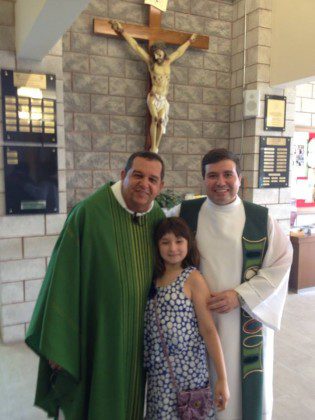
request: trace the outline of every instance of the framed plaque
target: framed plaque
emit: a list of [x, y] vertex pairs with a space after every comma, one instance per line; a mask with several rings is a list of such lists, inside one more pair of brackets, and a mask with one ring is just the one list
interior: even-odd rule
[[264, 131], [285, 131], [286, 111], [286, 96], [265, 95], [265, 103], [264, 126]]
[[23, 214], [33, 214], [58, 213], [59, 209], [58, 190], [57, 161], [57, 147], [17, 146], [4, 146], [4, 161], [5, 183], [6, 214], [10, 215]]
[[2, 104], [3, 132], [3, 138], [5, 142], [42, 143], [57, 144], [57, 137], [56, 104], [56, 78], [54, 75], [23, 73], [10, 70], [1, 70]]
[[290, 145], [291, 137], [269, 137], [261, 136], [260, 139], [259, 166], [258, 188], [275, 188], [288, 187], [289, 183], [289, 172], [290, 150]]

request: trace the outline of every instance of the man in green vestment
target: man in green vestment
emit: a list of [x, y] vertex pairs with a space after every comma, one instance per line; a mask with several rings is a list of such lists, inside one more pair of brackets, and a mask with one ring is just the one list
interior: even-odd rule
[[149, 152], [137, 152], [130, 156], [118, 183], [105, 185], [93, 194], [75, 206], [69, 215], [54, 249], [47, 272], [26, 337], [26, 343], [40, 358], [35, 404], [45, 410], [49, 417], [57, 417], [60, 408], [67, 420], [137, 420], [143, 417], [144, 380], [142, 366], [142, 350], [143, 318], [146, 300], [151, 280], [153, 264], [153, 230], [157, 222], [164, 217], [162, 210], [154, 200], [163, 187], [164, 163], [157, 154]]

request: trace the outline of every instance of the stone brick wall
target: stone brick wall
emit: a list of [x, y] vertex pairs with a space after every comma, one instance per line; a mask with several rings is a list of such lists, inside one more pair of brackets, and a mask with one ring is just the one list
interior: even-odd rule
[[[231, 97], [231, 116], [230, 147], [234, 152], [243, 154], [243, 169], [244, 183], [243, 198], [268, 207], [272, 215], [279, 220], [282, 226], [287, 230], [289, 226], [290, 210], [289, 206], [290, 200], [290, 188], [270, 188], [258, 189], [259, 141], [259, 136], [267, 135], [276, 136], [293, 136], [294, 126], [295, 89], [278, 89], [270, 87], [270, 57], [272, 22], [272, 0], [257, 0], [247, 1], [246, 16], [243, 0], [239, 0], [234, 3], [232, 34], [232, 74]], [[286, 129], [283, 133], [275, 132], [265, 132], [263, 127], [264, 105], [265, 94], [283, 95], [287, 97]], [[257, 118], [243, 120], [243, 90], [259, 90], [261, 99], [260, 114]], [[244, 45], [246, 52], [245, 59], [246, 65], [245, 72], [243, 71], [244, 55]], [[246, 36], [244, 41], [245, 27], [245, 15], [246, 17]]]
[[[132, 152], [143, 149], [145, 141], [146, 120], [147, 68], [130, 49], [124, 40], [92, 35], [92, 17], [116, 18], [124, 22], [148, 24], [147, 8], [141, 0], [121, 1], [107, 0], [92, 0], [86, 10], [82, 13], [63, 38], [63, 58], [65, 101], [65, 118], [67, 161], [67, 190], [69, 207], [109, 180], [117, 180], [127, 158]], [[171, 83], [169, 95], [170, 105], [170, 119], [166, 134], [161, 141], [160, 152], [166, 163], [166, 186], [180, 192], [201, 192], [200, 162], [202, 155], [212, 147], [218, 146], [227, 147], [229, 142], [230, 70], [231, 38], [233, 7], [232, 1], [216, 0], [169, 0], [168, 10], [163, 16], [162, 26], [182, 30], [210, 35], [210, 48], [207, 52], [190, 49], [172, 66]]]
[[[296, 88], [295, 114], [295, 125], [301, 127], [305, 131], [314, 132], [315, 122], [315, 82], [298, 85]], [[315, 177], [315, 169], [309, 169], [310, 174], [308, 175]], [[310, 175], [312, 171], [313, 175]]]
[[[295, 117], [295, 123], [297, 127], [297, 131], [303, 129], [305, 137], [303, 138], [308, 138], [308, 132], [315, 132], [315, 82], [298, 85], [296, 88]], [[312, 209], [299, 209], [296, 223], [298, 226], [310, 224], [313, 224], [315, 219], [315, 209], [311, 210]], [[311, 185], [313, 185], [313, 191], [315, 191], [315, 169], [308, 168], [307, 175], [310, 181]]]
[[[105, 182], [118, 179], [127, 157], [134, 151], [143, 149], [145, 141], [147, 69], [129, 48], [124, 40], [95, 36], [92, 30], [93, 17], [115, 18], [125, 21], [144, 24], [148, 22], [147, 9], [142, 0], [92, 0], [61, 40], [40, 63], [16, 60], [14, 48], [14, 1], [0, 0], [0, 67], [14, 70], [53, 73], [57, 75], [58, 149], [60, 215], [4, 216], [3, 153], [0, 146], [0, 294], [1, 316], [0, 326], [2, 339], [7, 342], [23, 339], [46, 268], [51, 251], [65, 219], [67, 208], [72, 206]], [[269, 79], [272, 0], [247, 0], [246, 71], [243, 84], [244, 19], [244, 0], [169, 0], [168, 12], [163, 15], [163, 26], [180, 30], [210, 35], [210, 48], [207, 52], [190, 49], [172, 68], [170, 92], [170, 121], [159, 150], [166, 163], [166, 187], [182, 192], [201, 192], [200, 159], [212, 147], [228, 147], [238, 153], [242, 153], [246, 188], [243, 193], [246, 199], [268, 206], [273, 214], [286, 228], [289, 217], [289, 189], [257, 189], [259, 136], [266, 134], [263, 130], [264, 94], [287, 95], [287, 118], [285, 136], [293, 136], [295, 91], [269, 88]], [[260, 89], [262, 99], [261, 113], [257, 119], [243, 120], [243, 85], [247, 89]], [[0, 120], [0, 145], [3, 146], [2, 125]]]
[[8, 343], [14, 341], [23, 340], [26, 328], [32, 313], [52, 249], [66, 217], [66, 177], [64, 121], [63, 98], [62, 41], [60, 41], [40, 63], [26, 60], [16, 60], [15, 51], [14, 5], [14, 1], [0, 1], [0, 68], [21, 71], [56, 74], [57, 84], [57, 101], [58, 165], [59, 169], [58, 174], [60, 214], [56, 215], [16, 216], [5, 216], [3, 153], [3, 142], [2, 117], [2, 112], [0, 112], [0, 248], [0, 334], [4, 342]]
[[296, 86], [295, 119], [295, 124], [299, 126], [308, 127], [315, 127], [315, 83], [307, 83]]

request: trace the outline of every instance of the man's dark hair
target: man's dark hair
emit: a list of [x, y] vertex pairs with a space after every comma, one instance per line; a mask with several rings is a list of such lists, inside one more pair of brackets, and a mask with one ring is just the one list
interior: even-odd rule
[[224, 148], [218, 148], [210, 150], [203, 158], [202, 161], [202, 175], [203, 179], [205, 178], [206, 166], [206, 165], [215, 163], [219, 162], [223, 160], [231, 160], [235, 163], [238, 176], [241, 174], [240, 161], [238, 156]]
[[154, 58], [154, 53], [158, 50], [162, 50], [164, 53], [164, 59], [168, 58], [167, 57], [166, 49], [166, 45], [165, 43], [161, 41], [156, 41], [158, 42], [153, 43], [149, 50], [149, 53], [153, 61], [155, 61]]
[[139, 151], [134, 153], [129, 157], [125, 166], [125, 172], [127, 173], [132, 166], [133, 164], [134, 159], [138, 157], [146, 159], [152, 161], [158, 161], [160, 162], [162, 166], [161, 173], [161, 180], [165, 179], [164, 178], [165, 170], [165, 166], [163, 161], [161, 157], [156, 153], [148, 151]]

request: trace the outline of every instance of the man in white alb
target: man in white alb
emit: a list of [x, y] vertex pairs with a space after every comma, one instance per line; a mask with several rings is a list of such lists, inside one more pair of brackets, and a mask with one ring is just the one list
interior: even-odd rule
[[243, 201], [238, 196], [241, 179], [239, 158], [225, 149], [213, 149], [205, 155], [202, 161], [202, 174], [207, 195], [207, 199], [188, 200], [170, 210], [168, 216], [181, 215], [196, 233], [197, 244], [201, 255], [200, 269], [207, 281], [212, 294], [209, 304], [216, 322], [222, 345], [226, 362], [231, 397], [227, 409], [217, 414], [217, 420], [272, 420], [273, 392], [272, 388], [273, 370], [273, 349], [274, 331], [279, 329], [287, 291], [287, 284], [292, 258], [292, 247], [276, 221], [269, 215], [267, 208]]

